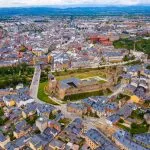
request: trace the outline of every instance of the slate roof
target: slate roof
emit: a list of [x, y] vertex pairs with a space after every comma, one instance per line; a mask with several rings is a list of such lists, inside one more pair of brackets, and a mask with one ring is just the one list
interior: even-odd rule
[[131, 138], [130, 134], [128, 132], [121, 130], [119, 130], [113, 135], [114, 137], [115, 138], [121, 143], [129, 149], [134, 150], [150, 150], [146, 148], [145, 148], [138, 144], [132, 141]]
[[98, 150], [101, 148], [103, 148], [101, 149], [107, 150], [108, 147], [108, 150], [111, 148], [111, 150], [117, 150], [117, 147], [114, 145], [104, 137], [104, 135], [100, 133], [100, 132], [95, 129], [90, 129], [90, 131], [89, 129], [85, 135], [86, 136], [92, 141], [98, 145], [103, 145], [101, 147], [100, 146]]
[[0, 132], [0, 142], [4, 142], [6, 139], [6, 137], [4, 136], [2, 132]]

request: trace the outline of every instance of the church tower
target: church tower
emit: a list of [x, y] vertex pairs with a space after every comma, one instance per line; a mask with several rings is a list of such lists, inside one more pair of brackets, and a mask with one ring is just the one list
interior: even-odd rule
[[55, 76], [50, 73], [48, 76], [49, 85], [49, 89], [50, 93], [53, 93], [51, 94], [55, 93], [56, 89], [57, 81], [55, 77], [53, 77]]

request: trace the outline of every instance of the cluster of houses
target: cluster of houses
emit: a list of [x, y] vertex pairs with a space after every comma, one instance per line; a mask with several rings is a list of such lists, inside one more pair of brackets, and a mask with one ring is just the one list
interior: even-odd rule
[[96, 97], [92, 96], [94, 97], [88, 97], [90, 98], [83, 99], [81, 103], [68, 103], [67, 106], [67, 111], [70, 112], [75, 113], [81, 116], [87, 115], [91, 113], [91, 114], [95, 114], [97, 117], [108, 116], [109, 116], [118, 110], [119, 108], [118, 104], [115, 102], [109, 102], [109, 99], [107, 97], [101, 96], [94, 96]]
[[115, 125], [120, 119], [126, 119], [130, 116], [134, 109], [135, 111], [137, 108], [136, 104], [130, 103], [125, 104], [123, 107], [122, 107], [116, 112], [108, 117], [107, 118], [107, 123], [111, 125]]
[[60, 49], [55, 51], [53, 51], [49, 54], [51, 65], [52, 63], [52, 69], [55, 70], [62, 70], [72, 68], [72, 69], [77, 68], [88, 68], [97, 67], [101, 64], [111, 63], [122, 62], [124, 57], [127, 53], [127, 51], [123, 50], [117, 50], [112, 47], [114, 46], [110, 46], [105, 48], [100, 48], [100, 46], [96, 45], [87, 44], [86, 47], [82, 47], [82, 49], [78, 50], [79, 49], [75, 50], [69, 49], [66, 51]]
[[[29, 89], [25, 87], [23, 88], [19, 88], [16, 93], [12, 93], [8, 95], [3, 96], [2, 100], [4, 105], [3, 106], [4, 116], [2, 116], [8, 120], [1, 126], [2, 130], [0, 133], [0, 148], [8, 150], [8, 149], [12, 150], [23, 149], [29, 150], [28, 149], [34, 150], [45, 149], [54, 150], [56, 149], [67, 150], [69, 149], [78, 150], [82, 148], [88, 147], [92, 149], [99, 148], [103, 148], [103, 143], [106, 148], [111, 148], [117, 149], [113, 144], [106, 140], [105, 136], [97, 130], [92, 129], [88, 131], [84, 128], [83, 122], [81, 118], [76, 118], [70, 123], [65, 126], [60, 121], [64, 119], [64, 115], [53, 106], [51, 105], [36, 103], [29, 95]], [[107, 98], [102, 97], [98, 99], [104, 102]], [[33, 119], [35, 121], [32, 123]]]
[[132, 150], [148, 150], [150, 149], [150, 145], [149, 138], [150, 140], [150, 135], [149, 133], [145, 133], [136, 135], [135, 134], [132, 138], [131, 134], [126, 131], [122, 130], [118, 130], [115, 134], [114, 132], [113, 138], [114, 142], [118, 145], [119, 145], [121, 149], [127, 150], [131, 149]]
[[147, 100], [149, 100], [150, 96], [149, 94], [150, 86], [149, 82], [150, 78], [150, 70], [145, 68], [148, 65], [132, 65], [134, 66], [130, 66], [124, 67], [124, 72], [126, 72], [122, 75], [122, 84], [127, 84], [127, 85], [124, 90], [124, 93], [131, 95], [135, 95], [134, 94], [140, 98], [140, 99], [144, 101], [143, 102]]
[[95, 129], [91, 129], [89, 130], [85, 133], [85, 137], [86, 141], [90, 147], [91, 149], [100, 150], [118, 150], [118, 148], [110, 141], [100, 132]]

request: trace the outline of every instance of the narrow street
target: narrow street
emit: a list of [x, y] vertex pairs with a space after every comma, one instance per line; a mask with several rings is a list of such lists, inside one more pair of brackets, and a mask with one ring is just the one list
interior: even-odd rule
[[120, 84], [122, 85], [108, 97], [110, 98], [119, 94], [123, 92], [123, 89], [128, 85], [124, 84]]
[[37, 98], [39, 85], [41, 73], [41, 69], [40, 66], [35, 66], [35, 70], [34, 73], [30, 87], [30, 96], [35, 99], [36, 102], [41, 103], [43, 102], [41, 101]]

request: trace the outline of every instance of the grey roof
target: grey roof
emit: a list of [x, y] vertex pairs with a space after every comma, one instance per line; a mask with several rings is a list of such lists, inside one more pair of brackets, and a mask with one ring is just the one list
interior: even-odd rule
[[31, 143], [37, 148], [41, 147], [41, 146], [45, 147], [52, 139], [54, 137], [50, 136], [50, 137], [46, 135], [42, 134], [39, 134], [32, 136], [30, 140]]
[[108, 98], [103, 96], [93, 96], [82, 100], [82, 102], [90, 106], [95, 110], [100, 112], [104, 112], [106, 107], [107, 107]]
[[80, 82], [80, 80], [76, 78], [70, 78], [68, 79], [67, 79], [60, 81], [60, 87], [64, 89], [67, 89], [71, 87], [69, 84], [70, 83], [72, 83], [76, 86], [78, 86]]
[[49, 128], [49, 127], [45, 129], [43, 133], [44, 134], [48, 136], [53, 138], [53, 135], [58, 134], [60, 132], [54, 128]]
[[130, 103], [125, 105], [116, 113], [119, 115], [124, 117], [125, 118], [129, 117], [131, 114], [133, 110], [137, 108], [135, 104]]
[[79, 132], [81, 132], [83, 127], [83, 123], [81, 118], [77, 118], [70, 124], [69, 124], [67, 128], [64, 129], [67, 131], [71, 131], [69, 132], [73, 133], [77, 135], [81, 133]]
[[70, 107], [81, 110], [82, 110], [86, 107], [82, 104], [80, 103], [68, 103], [67, 106]]
[[114, 114], [110, 116], [106, 119], [112, 122], [113, 123], [117, 122], [118, 120], [119, 122], [120, 116], [118, 114]]
[[31, 103], [27, 104], [23, 111], [27, 114], [33, 111], [36, 111], [37, 105], [37, 103]]
[[66, 143], [63, 143], [63, 142], [56, 139], [55, 139], [51, 141], [50, 144], [51, 145], [54, 147], [59, 147], [60, 148]]
[[144, 133], [142, 134], [138, 134], [134, 135], [134, 137], [133, 138], [137, 140], [139, 142], [141, 142], [145, 144], [145, 145], [149, 145], [150, 148], [150, 133]]
[[29, 136], [24, 136], [22, 137], [17, 139], [13, 141], [6, 144], [5, 147], [7, 150], [14, 150], [15, 148], [19, 148], [23, 146], [25, 146], [25, 145], [28, 141], [29, 140]]
[[142, 70], [142, 66], [140, 65], [135, 65], [133, 66], [129, 66], [125, 68], [127, 68], [127, 72], [137, 72]]
[[89, 129], [85, 135], [92, 141], [98, 145], [102, 146], [99, 148], [105, 148], [103, 147], [107, 148], [110, 148], [110, 146], [112, 150], [117, 150], [117, 147], [114, 145], [104, 137], [104, 135], [95, 129], [90, 129], [90, 131]]
[[122, 144], [129, 149], [134, 150], [150, 150], [147, 148], [142, 147], [142, 145], [140, 145], [132, 141], [130, 134], [128, 132], [121, 130], [119, 130], [113, 135], [114, 137], [115, 138]]
[[41, 113], [50, 112], [54, 110], [56, 108], [54, 106], [50, 105], [42, 104], [38, 104], [37, 106], [37, 110]]
[[6, 137], [4, 136], [2, 132], [0, 132], [0, 142], [4, 142], [6, 139]]

